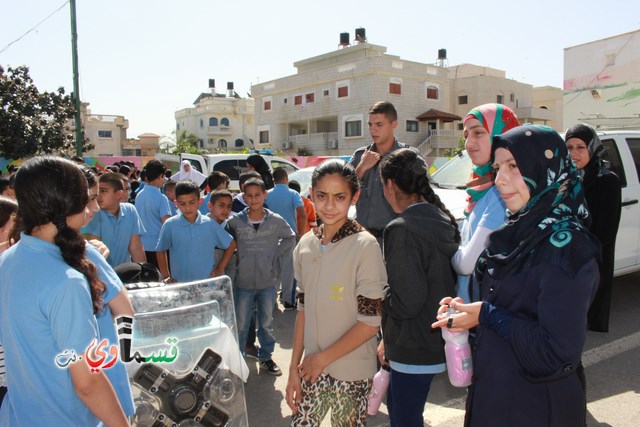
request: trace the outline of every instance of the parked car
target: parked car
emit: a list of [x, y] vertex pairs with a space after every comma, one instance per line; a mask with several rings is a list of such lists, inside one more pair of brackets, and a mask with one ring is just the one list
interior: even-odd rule
[[[614, 275], [618, 276], [640, 270], [640, 184], [639, 180], [640, 172], [640, 131], [618, 130], [620, 131], [599, 131], [598, 134], [608, 153], [606, 158], [611, 164], [611, 170], [617, 174], [622, 184], [622, 207], [621, 218], [616, 241]], [[466, 201], [465, 183], [468, 179], [471, 168], [471, 162], [466, 152], [462, 152], [444, 165], [433, 174], [432, 180], [438, 194], [443, 202], [456, 218], [463, 219], [463, 211]]]
[[[246, 159], [250, 154], [207, 154], [199, 155], [182, 153], [178, 155], [168, 154], [157, 154], [156, 159], [160, 160], [170, 169], [175, 172], [179, 171], [181, 160], [189, 160], [194, 168], [207, 176], [214, 171], [219, 171], [228, 175], [231, 180], [229, 188], [233, 191], [239, 191], [239, 178], [240, 174], [248, 170], [247, 166]], [[272, 171], [277, 167], [284, 167], [290, 175], [300, 168], [293, 163], [285, 159], [269, 155], [262, 154]]]

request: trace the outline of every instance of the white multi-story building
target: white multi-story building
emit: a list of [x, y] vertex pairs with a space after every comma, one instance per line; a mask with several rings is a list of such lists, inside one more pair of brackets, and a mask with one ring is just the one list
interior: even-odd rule
[[564, 128], [582, 122], [600, 128], [620, 128], [627, 127], [640, 128], [640, 30], [626, 33], [564, 49]]
[[423, 154], [438, 155], [442, 149], [457, 148], [462, 131], [461, 118], [474, 106], [490, 102], [501, 102], [514, 108], [523, 121], [548, 123], [553, 115], [547, 110], [534, 107], [532, 86], [505, 78], [504, 71], [467, 64], [451, 67], [444, 66], [444, 60], [435, 65], [409, 61], [386, 53], [386, 47], [363, 42], [325, 54], [295, 62], [296, 74], [251, 86], [256, 105], [256, 135], [259, 142], [289, 153], [304, 152], [314, 155], [349, 155], [358, 147], [370, 143], [367, 127], [367, 111], [373, 103], [384, 100], [393, 103], [398, 112], [397, 138], [402, 142], [418, 147]]
[[[198, 137], [198, 148], [209, 153], [222, 152], [235, 149], [241, 150], [246, 147], [252, 148], [255, 137], [254, 110], [254, 98], [241, 98], [233, 90], [233, 83], [228, 83], [227, 94], [217, 94], [215, 87], [210, 87], [211, 93], [201, 93], [194, 102], [194, 107], [182, 109], [175, 112], [176, 128], [177, 132], [185, 131]], [[215, 86], [214, 81], [210, 79], [210, 86]]]

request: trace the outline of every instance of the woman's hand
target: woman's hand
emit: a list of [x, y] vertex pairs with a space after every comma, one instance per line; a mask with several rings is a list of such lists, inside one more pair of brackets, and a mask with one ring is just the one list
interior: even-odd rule
[[286, 400], [287, 404], [294, 414], [298, 411], [297, 405], [302, 402], [302, 394], [301, 381], [297, 367], [293, 367], [289, 372], [288, 382], [286, 388]]
[[321, 353], [314, 353], [305, 356], [302, 362], [298, 367], [299, 377], [307, 381], [313, 385], [317, 379], [322, 373], [323, 370], [326, 365], [324, 361]]
[[388, 366], [388, 361], [385, 356], [384, 343], [382, 339], [378, 345], [377, 352], [377, 354], [379, 363], [383, 366]]
[[[457, 332], [471, 329], [479, 324], [479, 315], [482, 304], [482, 302], [478, 302], [467, 304], [462, 303], [458, 297], [454, 299], [449, 299], [448, 303], [450, 307], [460, 312], [451, 317], [444, 315], [448, 309], [446, 305], [441, 307], [438, 312], [437, 321], [432, 324], [432, 328], [446, 328], [453, 332]], [[447, 300], [448, 297], [440, 302]]]
[[464, 302], [463, 298], [458, 297], [452, 298], [454, 297], [445, 297], [439, 302], [439, 306], [440, 306], [437, 313], [437, 318], [440, 319], [444, 317], [448, 317], [447, 311], [453, 302], [460, 303], [458, 304], [463, 304]]

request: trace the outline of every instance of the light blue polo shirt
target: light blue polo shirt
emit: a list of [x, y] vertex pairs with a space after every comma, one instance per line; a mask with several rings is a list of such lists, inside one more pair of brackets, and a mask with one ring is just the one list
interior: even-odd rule
[[[119, 343], [117, 333], [117, 329], [110, 309], [108, 303], [122, 292], [123, 286], [117, 274], [95, 247], [87, 243], [86, 248], [87, 257], [95, 264], [100, 278], [106, 284], [106, 289], [102, 296], [104, 306], [101, 311], [96, 314], [96, 319], [98, 327], [99, 341], [107, 338], [107, 349], [111, 349], [111, 345], [116, 345], [119, 351]], [[118, 352], [118, 358], [116, 363], [104, 371], [112, 385], [125, 414], [130, 417], [135, 414], [135, 410], [131, 388], [125, 365], [121, 360]]]
[[469, 229], [465, 229], [465, 224], [463, 224], [462, 237], [463, 242], [468, 242], [478, 226], [481, 226], [494, 231], [506, 222], [506, 206], [496, 186], [492, 186], [483, 197], [477, 202], [468, 218]]
[[268, 191], [268, 195], [267, 200], [269, 204], [269, 209], [283, 217], [292, 229], [297, 233], [297, 221], [296, 208], [303, 205], [302, 198], [298, 192], [289, 188], [287, 184], [275, 184], [274, 188]]
[[145, 230], [145, 233], [141, 235], [142, 243], [145, 251], [153, 252], [155, 250], [162, 225], [161, 218], [167, 216], [171, 216], [171, 211], [168, 198], [156, 187], [151, 185], [146, 185], [142, 191], [136, 196], [135, 205]]
[[143, 235], [145, 231], [144, 227], [135, 206], [128, 203], [121, 203], [118, 215], [116, 216], [105, 210], [101, 209], [87, 226], [82, 229], [83, 234], [88, 233], [99, 237], [102, 241], [108, 247], [110, 252], [107, 261], [112, 267], [131, 261], [131, 256], [129, 250], [129, 244], [133, 235]]
[[186, 282], [208, 278], [214, 267], [214, 251], [216, 247], [226, 249], [233, 239], [228, 232], [214, 220], [199, 213], [194, 223], [190, 223], [180, 214], [167, 220], [163, 225], [155, 251], [170, 251], [170, 269], [172, 277], [179, 282]]
[[[495, 230], [506, 222], [506, 206], [496, 186], [492, 186], [487, 192], [475, 205], [469, 217], [462, 223], [461, 232], [461, 245], [463, 246], [470, 241], [476, 229], [480, 226], [484, 227], [490, 230]], [[479, 285], [473, 276], [468, 276], [458, 275], [456, 287], [457, 291], [457, 296], [462, 298], [467, 303], [479, 300]], [[468, 286], [470, 279], [472, 282], [471, 295]]]
[[8, 391], [0, 410], [0, 426], [33, 426], [45, 424], [49, 426], [95, 426], [99, 421], [78, 397], [74, 389], [68, 367], [60, 367], [60, 357], [66, 350], [81, 355], [98, 335], [96, 320], [93, 314], [91, 296], [87, 281], [82, 274], [64, 262], [59, 249], [56, 245], [23, 233], [19, 242], [3, 253], [0, 260], [0, 340], [4, 347]]
[[209, 192], [204, 198], [202, 204], [200, 205], [199, 210], [201, 214], [206, 215], [210, 213], [208, 206], [208, 204], [211, 198], [212, 192]]

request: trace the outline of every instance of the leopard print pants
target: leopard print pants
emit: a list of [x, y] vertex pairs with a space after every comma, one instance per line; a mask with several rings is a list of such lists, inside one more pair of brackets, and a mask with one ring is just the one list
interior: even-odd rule
[[298, 411], [292, 416], [291, 427], [318, 427], [331, 408], [331, 426], [336, 427], [366, 427], [368, 397], [372, 383], [371, 379], [355, 381], [345, 381], [336, 379], [326, 374], [322, 374], [313, 385], [302, 379], [302, 400], [298, 407]]

